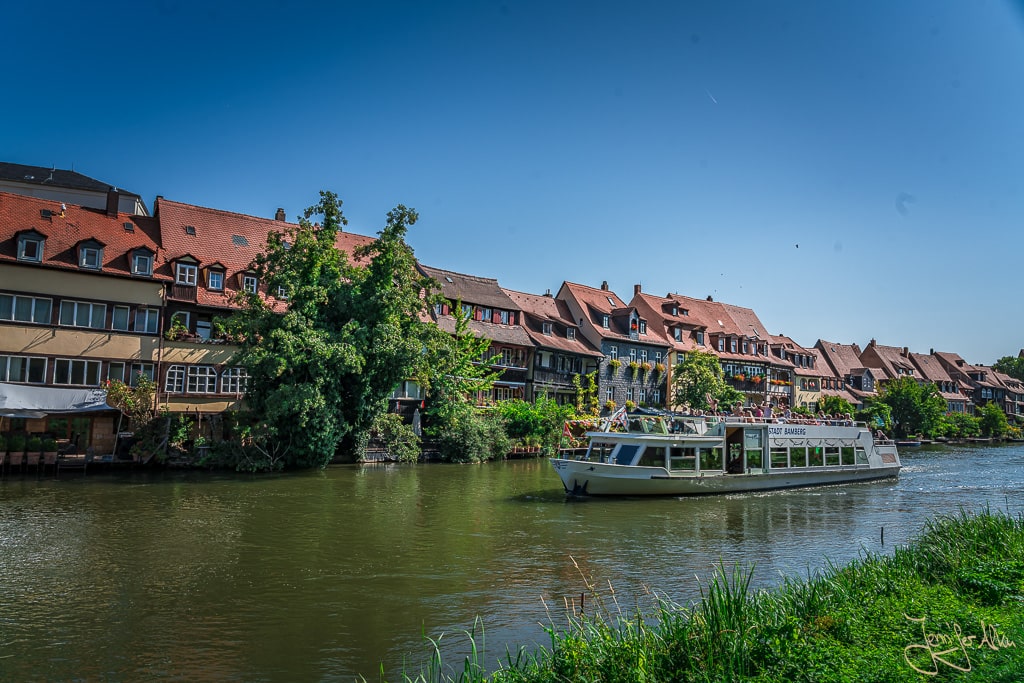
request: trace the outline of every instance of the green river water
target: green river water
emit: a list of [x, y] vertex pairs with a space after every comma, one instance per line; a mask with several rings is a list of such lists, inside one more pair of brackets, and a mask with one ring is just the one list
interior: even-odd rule
[[605, 588], [610, 584], [626, 610], [652, 590], [683, 603], [699, 595], [698, 585], [719, 563], [753, 565], [756, 585], [772, 586], [781, 574], [806, 575], [830, 559], [843, 563], [864, 550], [885, 551], [912, 538], [928, 516], [987, 505], [1019, 514], [1024, 504], [1024, 449], [1019, 445], [917, 449], [903, 453], [905, 469], [898, 481], [729, 497], [567, 501], [546, 460], [516, 461], [479, 466], [337, 466], [322, 472], [260, 477], [172, 472], [9, 477], [0, 482], [0, 681], [326, 681], [377, 680], [382, 665], [389, 681], [420, 670], [430, 651], [424, 637], [439, 638], [446, 660], [456, 665], [469, 648], [465, 634], [478, 616], [485, 630], [486, 663], [493, 668], [507, 647], [548, 642], [542, 624], [564, 624], [565, 601], [578, 601], [586, 577]]

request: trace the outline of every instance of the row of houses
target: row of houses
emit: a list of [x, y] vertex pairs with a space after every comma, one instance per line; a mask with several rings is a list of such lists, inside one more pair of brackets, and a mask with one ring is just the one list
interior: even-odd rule
[[[96, 407], [80, 395], [101, 392], [106, 380], [132, 381], [144, 374], [158, 384], [157, 406], [172, 412], [213, 415], [240, 408], [247, 380], [244, 369], [229, 366], [234, 349], [222, 326], [239, 291], [257, 292], [278, 310], [286, 307], [283, 292], [269, 291], [250, 267], [270, 232], [290, 228], [282, 209], [268, 219], [156, 198], [151, 215], [139, 196], [70, 171], [0, 163], [0, 387], [15, 387], [0, 404], [1, 429], [49, 434], [101, 450], [114, 444], [115, 415], [74, 409], [75, 405]], [[651, 295], [636, 286], [628, 303], [608, 287], [563, 282], [556, 293], [535, 294], [505, 289], [495, 279], [417, 265], [437, 282], [444, 300], [432, 309], [432, 320], [443, 329], [454, 332], [457, 305], [468, 315], [470, 331], [492, 342], [487, 359], [501, 375], [483, 402], [547, 396], [561, 403], [575, 402], [580, 378], [594, 373], [600, 404], [671, 406], [671, 368], [696, 349], [717, 356], [729, 382], [746, 395], [748, 403], [816, 407], [822, 395], [839, 395], [857, 405], [890, 378], [907, 375], [937, 384], [953, 412], [968, 412], [981, 403], [996, 401], [1016, 419], [1024, 413], [1024, 388], [1019, 381], [949, 353], [916, 354], [871, 342], [865, 348], [822, 341], [805, 348], [783, 335], [770, 335], [752, 309], [678, 294]], [[411, 380], [396, 388], [392, 408], [410, 410], [425, 397]], [[335, 246], [349, 253], [374, 238], [339, 231]]]

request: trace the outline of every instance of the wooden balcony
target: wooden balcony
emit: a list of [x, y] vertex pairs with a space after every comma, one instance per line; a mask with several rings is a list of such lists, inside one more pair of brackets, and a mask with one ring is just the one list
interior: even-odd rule
[[186, 285], [174, 283], [170, 287], [168, 294], [168, 299], [173, 300], [191, 302], [197, 302], [197, 287], [193, 285]]

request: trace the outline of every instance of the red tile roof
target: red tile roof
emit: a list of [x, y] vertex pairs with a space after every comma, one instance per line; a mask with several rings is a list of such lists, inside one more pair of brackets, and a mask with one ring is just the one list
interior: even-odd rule
[[[121, 213], [111, 216], [102, 210], [15, 194], [0, 192], [0, 262], [17, 262], [17, 233], [33, 230], [45, 236], [42, 266], [85, 272], [98, 272], [78, 267], [78, 244], [92, 239], [103, 244], [102, 274], [131, 277], [130, 265], [131, 251], [144, 247], [154, 254], [159, 252], [159, 228], [152, 218]], [[153, 279], [166, 280], [168, 275], [163, 272], [155, 272]], [[132, 224], [132, 232], [125, 229], [125, 223]], [[45, 217], [40, 213], [47, 211], [49, 216]]]
[[[218, 263], [226, 268], [223, 291], [209, 290], [200, 283], [197, 289], [197, 304], [218, 307], [233, 307], [232, 299], [242, 287], [240, 274], [248, 270], [255, 257], [265, 249], [268, 233], [297, 229], [297, 224], [180, 203], [157, 197], [155, 215], [159, 222], [164, 252], [160, 273], [173, 278], [172, 265], [175, 260], [187, 256], [195, 257], [202, 269]], [[356, 247], [372, 243], [375, 238], [343, 232], [338, 232], [335, 241], [337, 247], [350, 255]]]
[[[566, 303], [551, 296], [530, 294], [502, 288], [503, 292], [524, 312], [523, 327], [536, 346], [544, 348], [596, 357], [602, 357], [601, 353], [584, 338]], [[546, 335], [542, 329], [545, 322], [552, 324], [552, 332]], [[568, 339], [566, 330], [571, 328], [576, 331], [574, 339]]]

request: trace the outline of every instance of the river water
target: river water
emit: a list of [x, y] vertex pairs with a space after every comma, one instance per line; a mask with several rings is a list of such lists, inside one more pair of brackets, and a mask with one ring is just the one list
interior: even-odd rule
[[438, 640], [446, 661], [457, 665], [471, 646], [466, 635], [478, 617], [484, 629], [485, 662], [492, 668], [507, 647], [548, 643], [542, 624], [564, 625], [566, 600], [578, 600], [587, 580], [609, 591], [626, 611], [653, 591], [683, 603], [700, 596], [698, 586], [719, 564], [752, 566], [755, 585], [772, 586], [782, 574], [804, 576], [831, 561], [843, 563], [865, 551], [884, 552], [910, 540], [929, 516], [986, 506], [1019, 514], [1024, 505], [1024, 447], [1013, 445], [904, 450], [904, 470], [898, 481], [728, 497], [566, 501], [559, 480], [545, 460], [517, 461], [479, 466], [342, 466], [300, 475], [252, 477], [169, 472], [14, 478], [0, 482], [0, 681], [326, 681], [377, 680], [382, 666], [389, 681], [419, 671], [430, 653], [426, 636]]

